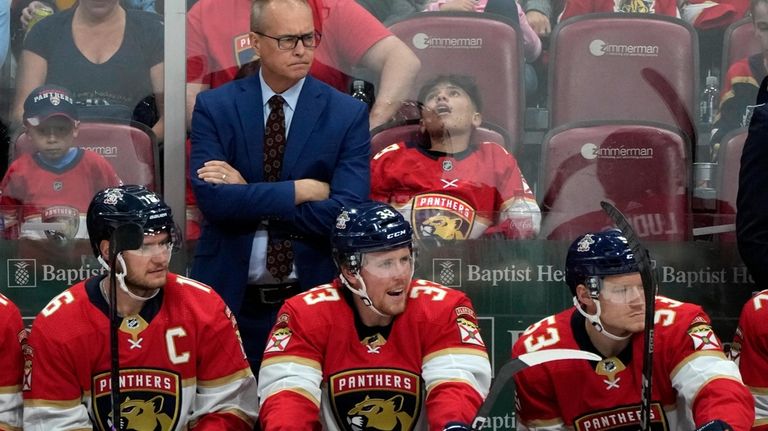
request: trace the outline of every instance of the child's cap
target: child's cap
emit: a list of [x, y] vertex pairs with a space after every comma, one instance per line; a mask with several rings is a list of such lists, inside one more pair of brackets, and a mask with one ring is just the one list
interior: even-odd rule
[[33, 90], [24, 102], [24, 120], [32, 126], [37, 126], [47, 119], [53, 116], [60, 115], [67, 117], [72, 121], [77, 121], [78, 117], [77, 108], [71, 93], [65, 88], [53, 85], [44, 85]]

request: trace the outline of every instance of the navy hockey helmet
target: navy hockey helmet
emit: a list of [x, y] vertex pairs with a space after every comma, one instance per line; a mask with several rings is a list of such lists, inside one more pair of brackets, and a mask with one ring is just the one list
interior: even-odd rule
[[384, 203], [369, 201], [347, 208], [343, 208], [336, 220], [331, 239], [334, 260], [339, 268], [345, 263], [352, 271], [359, 271], [363, 253], [391, 250], [403, 247], [412, 247], [412, 229], [410, 223], [394, 208]]
[[169, 232], [172, 242], [175, 238], [177, 231], [173, 218], [171, 208], [164, 203], [157, 194], [139, 185], [123, 185], [123, 186], [107, 188], [97, 193], [92, 200], [87, 211], [86, 223], [92, 249], [97, 257], [101, 255], [99, 247], [102, 240], [110, 240], [114, 231], [118, 226], [129, 223], [136, 223], [141, 227], [144, 233], [150, 235], [162, 232]]
[[585, 284], [593, 297], [597, 297], [600, 289], [602, 277], [627, 273], [640, 272], [633, 253], [621, 231], [617, 229], [611, 229], [601, 232], [584, 234], [576, 239], [569, 248], [566, 260], [566, 282], [574, 296], [576, 295], [576, 287], [580, 284]]

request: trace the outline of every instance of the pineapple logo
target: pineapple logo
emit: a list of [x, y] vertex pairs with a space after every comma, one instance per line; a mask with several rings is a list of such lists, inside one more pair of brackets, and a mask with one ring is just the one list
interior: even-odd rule
[[461, 283], [462, 279], [461, 274], [461, 259], [433, 259], [433, 275], [432, 280], [447, 287], [461, 287]]
[[36, 259], [10, 259], [7, 261], [8, 287], [11, 288], [19, 288], [36, 287]]

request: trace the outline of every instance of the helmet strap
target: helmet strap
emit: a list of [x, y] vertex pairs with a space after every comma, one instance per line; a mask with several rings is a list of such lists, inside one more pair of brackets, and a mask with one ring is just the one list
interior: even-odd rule
[[340, 275], [341, 282], [354, 294], [360, 297], [363, 303], [367, 306], [376, 314], [382, 317], [392, 317], [382, 313], [374, 306], [372, 301], [367, 292], [367, 288], [365, 283], [362, 277], [360, 276], [359, 271], [353, 271], [355, 278], [360, 284], [360, 289], [355, 289], [342, 273]]
[[[153, 293], [150, 296], [146, 297], [139, 296], [130, 291], [127, 287], [124, 280], [127, 274], [127, 266], [122, 255], [122, 252], [117, 254], [116, 258], [122, 268], [122, 272], [114, 274], [117, 281], [117, 283], [121, 290], [125, 292], [131, 299], [141, 302], [145, 302], [155, 297], [159, 293], [160, 289], [155, 289]], [[108, 271], [112, 271], [106, 261], [100, 255], [97, 259], [103, 268]]]
[[574, 305], [581, 315], [582, 314], [597, 331], [599, 333], [612, 340], [617, 341], [625, 340], [631, 337], [631, 334], [626, 336], [621, 337], [608, 332], [605, 328], [600, 319], [601, 309], [600, 301], [598, 299], [594, 299], [596, 306], [596, 313], [593, 315], [588, 314], [582, 307], [582, 305], [576, 296], [574, 296], [573, 301]]

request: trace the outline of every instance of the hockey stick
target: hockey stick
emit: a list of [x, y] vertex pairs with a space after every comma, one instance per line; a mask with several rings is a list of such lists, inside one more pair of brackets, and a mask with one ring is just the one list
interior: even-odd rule
[[639, 241], [634, 230], [625, 217], [617, 208], [608, 202], [602, 201], [600, 206], [610, 217], [626, 238], [632, 251], [641, 276], [645, 299], [645, 307], [644, 355], [643, 360], [640, 422], [642, 431], [650, 431], [652, 383], [654, 341], [654, 327], [655, 301], [658, 285], [647, 251]]
[[110, 271], [109, 280], [110, 284], [109, 295], [110, 341], [111, 364], [110, 375], [111, 388], [110, 392], [112, 415], [111, 430], [120, 430], [120, 415], [119, 360], [118, 332], [119, 326], [117, 310], [116, 264], [117, 256], [121, 251], [139, 249], [143, 243], [143, 230], [137, 223], [128, 223], [116, 227], [111, 237], [109, 255], [109, 263]]
[[490, 388], [488, 396], [480, 407], [472, 423], [472, 430], [480, 430], [486, 423], [491, 410], [497, 399], [508, 381], [516, 374], [523, 369], [551, 361], [572, 359], [575, 360], [581, 359], [586, 360], [599, 361], [603, 359], [599, 356], [590, 352], [571, 349], [552, 349], [550, 350], [544, 350], [523, 354], [512, 359], [502, 366], [495, 378], [493, 383]]

